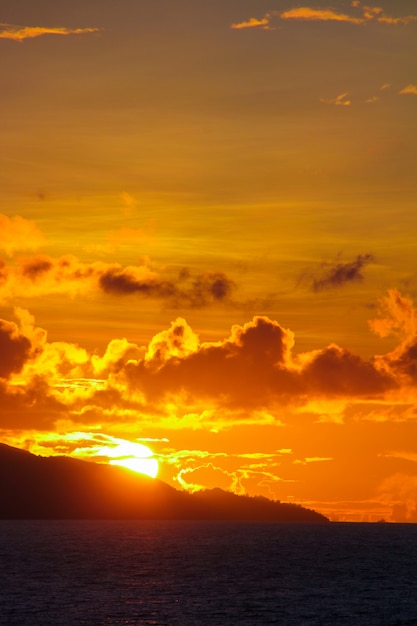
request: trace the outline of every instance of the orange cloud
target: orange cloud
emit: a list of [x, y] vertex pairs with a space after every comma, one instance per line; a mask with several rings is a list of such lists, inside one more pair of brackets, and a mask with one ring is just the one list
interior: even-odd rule
[[382, 299], [380, 303], [380, 317], [369, 321], [370, 328], [377, 334], [382, 337], [386, 337], [390, 334], [395, 334], [403, 339], [405, 343], [414, 339], [417, 334], [417, 315], [411, 298], [404, 296], [396, 289], [392, 289], [388, 291], [387, 296]]
[[[332, 9], [315, 9], [307, 7], [302, 7], [289, 10], [280, 14], [281, 19], [295, 19], [319, 21], [327, 21], [346, 22], [354, 24], [364, 24], [370, 21], [374, 21], [385, 24], [392, 25], [396, 25], [401, 24], [405, 25], [413, 21], [417, 20], [417, 16], [393, 17], [385, 14], [382, 8], [378, 7], [362, 6], [362, 17], [357, 17], [337, 12]], [[360, 2], [352, 3], [352, 8], [359, 8]]]
[[0, 38], [9, 39], [16, 41], [21, 42], [27, 39], [39, 37], [45, 35], [61, 35], [84, 34], [94, 33], [101, 30], [98, 28], [79, 28], [73, 29], [62, 27], [53, 27], [55, 28], [43, 27], [19, 26], [10, 24], [0, 23]]
[[182, 317], [174, 321], [170, 328], [155, 335], [146, 346], [139, 346], [124, 339], [112, 340], [102, 355], [90, 353], [82, 347], [61, 341], [49, 343], [46, 331], [36, 326], [33, 318], [27, 311], [16, 309], [18, 323], [2, 320], [0, 326], [0, 362], [2, 419], [16, 425], [31, 422], [51, 426], [61, 420], [64, 412], [72, 424], [132, 423], [157, 424], [167, 429], [186, 428], [206, 428], [214, 432], [234, 423], [281, 425], [296, 416], [322, 423], [343, 423], [346, 418], [375, 421], [414, 419], [417, 335], [416, 313], [410, 300], [392, 291], [381, 305], [381, 318], [371, 321], [371, 327], [382, 335], [392, 331], [398, 334], [401, 343], [389, 353], [365, 359], [335, 344], [297, 355], [293, 333], [267, 317], [259, 315], [244, 325], [235, 325], [226, 339], [214, 342], [202, 342]]
[[362, 12], [358, 15], [351, 15], [347, 13], [342, 13], [332, 8], [314, 8], [306, 6], [290, 9], [282, 12], [274, 11], [270, 12], [260, 19], [251, 17], [249, 20], [238, 23], [232, 24], [231, 28], [235, 29], [262, 28], [267, 30], [271, 29], [270, 23], [273, 18], [284, 20], [300, 21], [313, 21], [347, 23], [357, 25], [363, 25], [369, 22], [376, 22], [388, 25], [406, 25], [413, 21], [417, 20], [417, 16], [410, 15], [406, 16], [394, 17], [384, 14], [383, 8], [366, 6], [361, 7], [359, 2], [352, 2], [351, 5], [355, 12]]
[[145, 357], [146, 362], [160, 362], [161, 364], [172, 358], [178, 358], [185, 357], [197, 351], [199, 346], [199, 337], [194, 333], [185, 320], [181, 318], [178, 318], [171, 326], [169, 330], [163, 331], [154, 336], [149, 345]]
[[412, 22], [417, 20], [417, 16], [410, 16], [412, 15], [407, 16], [394, 18], [395, 17], [384, 15], [378, 15], [375, 21], [382, 23], [390, 25], [406, 25]]
[[45, 238], [34, 222], [18, 216], [9, 217], [5, 215], [0, 214], [0, 250], [10, 257], [17, 252], [28, 250], [36, 250], [42, 246], [45, 242]]
[[414, 474], [396, 473], [383, 480], [378, 489], [382, 501], [387, 501], [392, 506], [391, 521], [398, 522], [417, 522], [417, 478]]
[[354, 17], [328, 9], [315, 9], [307, 7], [300, 7], [285, 11], [280, 14], [281, 19], [305, 20], [320, 21], [330, 21], [347, 22], [355, 24], [360, 24], [364, 23], [364, 19]]
[[351, 102], [348, 98], [348, 93], [343, 93], [333, 98], [323, 98], [319, 101], [325, 104], [330, 104], [338, 106], [350, 106]]
[[400, 338], [400, 343], [390, 353], [375, 357], [375, 361], [380, 369], [393, 372], [403, 385], [413, 387], [417, 381], [417, 313], [410, 298], [403, 296], [395, 289], [389, 291], [387, 296], [381, 302], [380, 318], [368, 321], [370, 328], [377, 334], [383, 337], [393, 334]]
[[264, 18], [260, 19], [254, 18], [250, 18], [249, 20], [238, 23], [232, 23], [231, 28], [236, 30], [252, 28], [257, 28], [268, 29], [270, 17], [268, 13]]
[[168, 462], [174, 465], [177, 471], [173, 479], [185, 489], [193, 492], [207, 488], [207, 485], [215, 484], [236, 494], [247, 494], [247, 486], [252, 483], [266, 487], [273, 498], [277, 495], [268, 488], [275, 483], [279, 483], [284, 480], [276, 473], [283, 454], [279, 451], [267, 453], [237, 453], [211, 452], [204, 450], [184, 450], [178, 451], [172, 450], [168, 454], [160, 455], [160, 459]]
[[366, 104], [372, 104], [378, 101], [379, 99], [379, 97], [377, 96], [372, 96], [368, 98], [365, 101]]
[[408, 94], [417, 95], [417, 86], [413, 84], [408, 84], [407, 86], [400, 90], [400, 94], [406, 95]]

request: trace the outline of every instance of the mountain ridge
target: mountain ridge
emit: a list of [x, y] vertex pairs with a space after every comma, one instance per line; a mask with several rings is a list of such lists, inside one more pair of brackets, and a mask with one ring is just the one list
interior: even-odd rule
[[259, 496], [242, 496], [216, 488], [193, 493], [177, 490], [160, 480], [141, 475], [125, 468], [76, 459], [64, 456], [39, 457], [27, 451], [0, 443], [0, 519], [145, 519], [259, 521], [282, 522], [324, 523], [329, 521], [326, 517], [315, 511], [296, 504], [282, 503]]

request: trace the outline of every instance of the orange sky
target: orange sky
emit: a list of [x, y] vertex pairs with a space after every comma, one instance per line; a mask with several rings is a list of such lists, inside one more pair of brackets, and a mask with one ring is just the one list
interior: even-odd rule
[[0, 440], [42, 454], [65, 454], [105, 461], [112, 457], [102, 453], [124, 439], [151, 447], [159, 463], [159, 478], [187, 490], [213, 486], [305, 504], [336, 519], [417, 521], [417, 214], [416, 210], [417, 132], [417, 13], [414, 1], [297, 3], [292, 0], [182, 0], [99, 2], [17, 0], [1, 10], [0, 31], [2, 96], [0, 106]]

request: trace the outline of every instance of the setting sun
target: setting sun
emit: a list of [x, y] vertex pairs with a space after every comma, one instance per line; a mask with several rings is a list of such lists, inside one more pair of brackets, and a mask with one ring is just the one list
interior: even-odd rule
[[101, 449], [101, 453], [113, 458], [109, 460], [109, 465], [118, 465], [139, 473], [144, 474], [152, 478], [156, 477], [158, 473], [158, 461], [153, 457], [153, 453], [146, 445], [130, 442], [123, 442], [112, 448]]

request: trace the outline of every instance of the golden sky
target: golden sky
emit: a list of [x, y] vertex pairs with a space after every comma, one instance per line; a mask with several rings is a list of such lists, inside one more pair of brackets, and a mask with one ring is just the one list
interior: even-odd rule
[[417, 521], [417, 50], [417, 10], [414, 0], [365, 2], [336, 0], [330, 4], [289, 0], [135, 0], [74, 2], [15, 0], [0, 13], [0, 85], [0, 440], [44, 455], [65, 454], [107, 462], [117, 444], [126, 440], [150, 447], [159, 463], [159, 478], [179, 488], [217, 487], [304, 504], [336, 519]]

